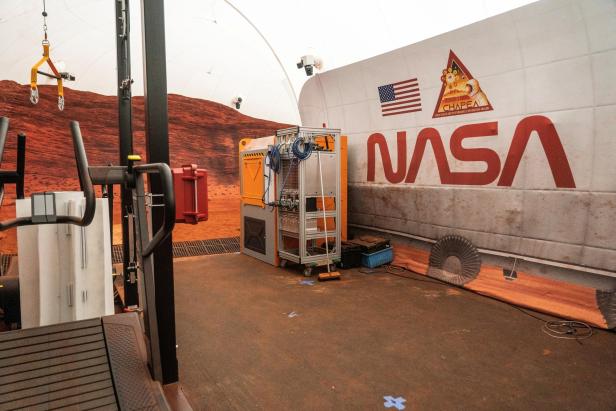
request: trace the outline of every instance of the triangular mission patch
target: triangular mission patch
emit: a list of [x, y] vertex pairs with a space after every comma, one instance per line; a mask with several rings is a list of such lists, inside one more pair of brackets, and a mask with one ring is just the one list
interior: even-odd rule
[[493, 110], [488, 98], [482, 90], [478, 82], [455, 54], [451, 49], [446, 67], [442, 72], [441, 80], [442, 85], [439, 97], [434, 111], [433, 118]]

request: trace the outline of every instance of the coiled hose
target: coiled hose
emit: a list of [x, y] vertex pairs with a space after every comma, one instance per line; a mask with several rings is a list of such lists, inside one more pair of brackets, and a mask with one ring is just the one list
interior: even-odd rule
[[270, 149], [267, 154], [269, 161], [269, 168], [276, 173], [278, 173], [280, 169], [281, 163], [280, 150], [280, 146], [278, 145], [273, 145]]
[[[313, 145], [310, 143], [306, 143], [304, 137], [299, 137], [292, 143], [292, 151], [295, 157], [301, 161], [305, 160], [310, 157], [313, 150]], [[303, 145], [303, 149], [300, 149], [300, 145]]]
[[272, 171], [277, 174], [279, 171], [281, 166], [280, 147], [279, 145], [272, 145], [267, 153], [267, 157], [269, 161], [267, 162], [269, 170], [267, 176], [267, 186], [262, 197], [262, 202], [267, 205], [272, 205], [274, 204], [265, 201], [267, 197], [270, 190], [270, 186], [272, 185]]

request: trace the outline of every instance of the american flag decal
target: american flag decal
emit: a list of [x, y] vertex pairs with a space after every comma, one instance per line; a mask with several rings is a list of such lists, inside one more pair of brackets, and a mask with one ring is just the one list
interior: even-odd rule
[[421, 111], [421, 100], [417, 78], [410, 79], [378, 87], [379, 96], [381, 105], [382, 116], [388, 116]]

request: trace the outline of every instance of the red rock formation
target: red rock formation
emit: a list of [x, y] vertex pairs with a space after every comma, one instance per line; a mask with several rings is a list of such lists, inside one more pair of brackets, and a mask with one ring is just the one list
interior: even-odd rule
[[[62, 113], [56, 107], [56, 86], [40, 86], [40, 102], [35, 106], [29, 102], [29, 86], [9, 81], [0, 81], [0, 115], [11, 118], [10, 135], [3, 163], [13, 164], [14, 158], [15, 134], [21, 130], [27, 134], [27, 192], [49, 189], [46, 185], [58, 179], [56, 189], [73, 188], [75, 181], [76, 172], [73, 158], [69, 126], [69, 120], [76, 120], [80, 122], [91, 166], [119, 162], [117, 114], [116, 97], [74, 90], [65, 88], [66, 108]], [[208, 169], [212, 184], [236, 184], [238, 168], [237, 143], [242, 137], [270, 135], [277, 129], [288, 125], [249, 117], [229, 107], [209, 101], [170, 94], [168, 99], [169, 109], [169, 131], [171, 166], [179, 166], [186, 163], [196, 163]], [[133, 102], [133, 122], [136, 153], [145, 155], [143, 97], [134, 97]]]
[[[15, 146], [17, 132], [24, 132], [27, 136], [26, 173], [26, 194], [48, 190], [77, 190], [78, 183], [69, 127], [69, 120], [79, 120], [84, 139], [90, 165], [119, 164], [117, 110], [117, 97], [65, 88], [66, 107], [62, 113], [58, 110], [56, 104], [57, 95], [55, 86], [40, 86], [40, 102], [33, 106], [29, 101], [29, 86], [9, 81], [0, 81], [0, 116], [10, 117], [9, 136], [2, 161], [1, 168], [13, 168], [15, 161]], [[218, 196], [215, 192], [235, 192], [233, 203], [228, 206], [237, 213], [237, 227], [230, 227], [230, 233], [225, 232], [218, 235], [236, 235], [239, 225], [239, 210], [237, 194], [233, 187], [238, 185], [238, 143], [241, 138], [266, 136], [287, 125], [246, 116], [234, 109], [214, 102], [170, 94], [168, 98], [169, 110], [169, 131], [171, 166], [175, 167], [190, 163], [195, 163], [208, 170], [208, 180], [213, 196], [230, 201], [228, 195]], [[134, 97], [133, 102], [134, 151], [145, 159], [143, 97]], [[0, 211], [0, 219], [14, 217], [13, 199], [15, 192], [10, 188]], [[0, 251], [15, 251], [14, 229], [7, 234], [0, 234]], [[215, 236], [214, 225], [210, 223], [181, 237], [205, 238], [200, 231], [207, 230]], [[229, 209], [225, 204], [211, 204], [211, 208]]]

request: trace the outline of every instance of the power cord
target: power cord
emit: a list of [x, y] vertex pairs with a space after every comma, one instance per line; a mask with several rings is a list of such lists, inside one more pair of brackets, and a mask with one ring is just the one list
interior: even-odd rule
[[560, 321], [546, 321], [542, 328], [543, 332], [551, 337], [561, 339], [567, 339], [580, 340], [588, 338], [593, 335], [593, 329], [587, 324], [580, 321], [573, 321], [564, 320]]
[[262, 197], [262, 202], [267, 205], [271, 207], [272, 211], [277, 204], [275, 203], [265, 202], [266, 197], [268, 197], [269, 191], [272, 184], [272, 171], [277, 174], [280, 170], [281, 164], [280, 145], [272, 145], [267, 153], [267, 163], [268, 167], [267, 182], [267, 186]]
[[278, 173], [280, 169], [281, 162], [280, 149], [280, 145], [272, 145], [270, 149], [267, 153], [267, 156], [269, 160], [269, 168], [276, 173]]
[[[304, 137], [298, 137], [293, 142], [291, 146], [291, 150], [295, 158], [297, 158], [297, 163], [294, 164], [293, 158], [291, 158], [288, 170], [284, 178], [280, 192], [284, 191], [287, 179], [289, 176], [294, 165], [298, 165], [299, 162], [308, 159], [312, 153], [314, 148], [313, 143], [305, 141]], [[267, 153], [267, 161], [269, 168], [267, 177], [268, 181], [267, 187], [262, 197], [262, 202], [267, 205], [273, 208], [279, 206], [278, 202], [270, 203], [265, 203], [265, 200], [269, 192], [271, 184], [271, 171], [277, 174], [280, 172], [282, 163], [281, 154], [280, 152], [281, 144], [271, 146]]]
[[440, 281], [436, 279], [432, 280], [430, 277], [426, 277], [426, 279], [421, 279], [401, 274], [406, 272], [410, 272], [410, 271], [401, 266], [397, 266], [392, 264], [387, 264], [376, 268], [369, 268], [363, 267], [359, 269], [359, 272], [366, 274], [371, 274], [384, 273], [389, 274], [394, 276], [411, 280], [419, 282], [423, 282], [435, 284], [440, 285], [447, 285], [451, 286], [451, 284], [445, 283]]

